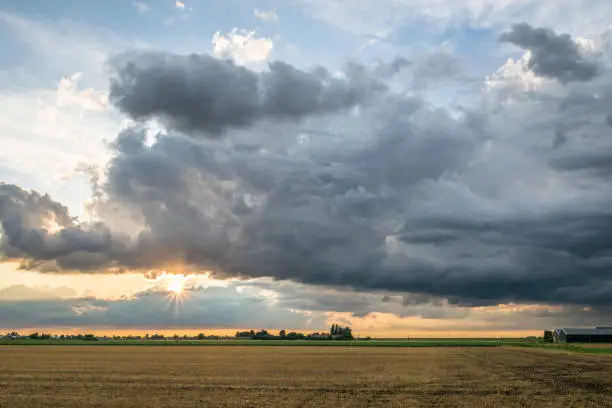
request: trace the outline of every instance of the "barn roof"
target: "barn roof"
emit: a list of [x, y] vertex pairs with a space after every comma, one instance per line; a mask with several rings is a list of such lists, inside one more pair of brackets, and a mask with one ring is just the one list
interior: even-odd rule
[[591, 335], [589, 336], [598, 335], [612, 335], [612, 329], [606, 329], [586, 328], [562, 328], [558, 329], [562, 331], [568, 335]]

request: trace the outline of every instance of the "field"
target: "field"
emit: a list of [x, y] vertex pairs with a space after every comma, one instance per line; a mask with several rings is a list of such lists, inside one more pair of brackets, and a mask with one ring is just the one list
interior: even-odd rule
[[587, 355], [517, 347], [431, 347], [427, 348], [355, 347], [267, 347], [247, 346], [225, 347], [142, 347], [0, 346], [0, 407], [166, 407], [236, 406], [251, 407], [317, 407], [322, 406], [345, 407], [436, 407], [597, 407], [612, 406], [612, 360], [610, 356]]

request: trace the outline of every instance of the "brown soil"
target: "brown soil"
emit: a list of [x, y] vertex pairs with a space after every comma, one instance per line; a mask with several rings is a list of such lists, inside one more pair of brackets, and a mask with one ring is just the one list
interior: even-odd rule
[[612, 407], [612, 357], [515, 348], [355, 348], [329, 347], [244, 347], [66, 346], [0, 346], [0, 407], [171, 407], [233, 406], [250, 407], [578, 407]]

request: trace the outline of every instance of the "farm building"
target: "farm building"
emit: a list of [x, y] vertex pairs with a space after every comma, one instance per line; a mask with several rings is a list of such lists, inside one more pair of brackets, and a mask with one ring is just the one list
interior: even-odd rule
[[612, 343], [612, 328], [559, 328], [554, 330], [553, 337], [555, 343]]

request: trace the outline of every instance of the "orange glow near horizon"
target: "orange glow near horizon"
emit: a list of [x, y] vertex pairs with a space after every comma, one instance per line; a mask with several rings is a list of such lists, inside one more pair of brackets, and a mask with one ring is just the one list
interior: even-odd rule
[[[115, 335], [124, 336], [141, 336], [159, 334], [170, 337], [176, 334], [180, 336], [186, 335], [195, 336], [200, 333], [207, 335], [232, 336], [238, 331], [258, 330], [262, 328], [152, 328], [148, 329], [138, 328], [84, 328], [24, 328], [18, 329], [0, 328], [0, 334], [16, 331], [22, 334], [39, 333], [48, 333], [52, 335], [69, 334], [80, 334], [91, 333], [98, 336], [111, 336]], [[523, 330], [503, 331], [499, 330], [489, 331], [432, 331], [428, 330], [418, 331], [394, 331], [378, 330], [374, 331], [353, 329], [354, 334], [358, 337], [389, 338], [405, 339], [432, 338], [518, 338], [530, 336], [542, 336], [543, 332], [532, 330]], [[327, 328], [317, 329], [295, 329], [285, 328], [287, 332], [296, 332], [309, 333], [319, 331], [327, 331]], [[265, 329], [272, 333], [278, 333], [279, 329]]]

